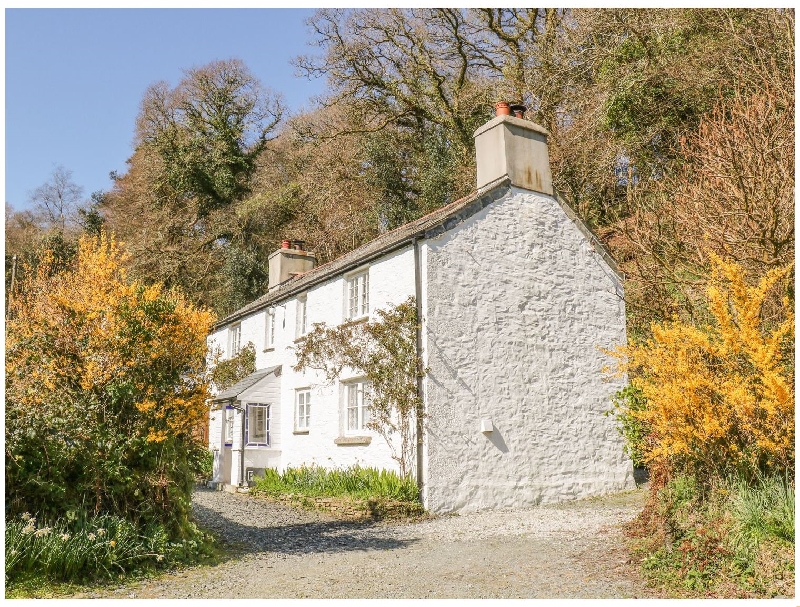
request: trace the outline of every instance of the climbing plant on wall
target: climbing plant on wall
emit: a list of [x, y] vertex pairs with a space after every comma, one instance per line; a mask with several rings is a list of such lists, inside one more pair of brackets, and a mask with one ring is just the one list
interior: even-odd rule
[[255, 348], [252, 342], [248, 342], [237, 355], [225, 360], [222, 359], [223, 354], [221, 350], [217, 349], [214, 353], [213, 366], [210, 375], [211, 381], [219, 392], [226, 389], [242, 379], [255, 372], [256, 368], [255, 359], [256, 359]]
[[347, 368], [362, 374], [371, 382], [372, 388], [368, 397], [369, 419], [367, 426], [383, 437], [391, 449], [392, 457], [398, 462], [402, 477], [410, 473], [415, 453], [416, 422], [423, 417], [423, 402], [418, 392], [417, 379], [426, 372], [416, 347], [418, 323], [415, 299], [411, 297], [401, 304], [377, 311], [378, 320], [364, 323], [347, 323], [331, 328], [322, 323], [317, 324], [296, 347], [297, 363], [293, 369], [300, 372], [310, 369], [321, 371], [329, 383], [341, 377], [342, 371]]

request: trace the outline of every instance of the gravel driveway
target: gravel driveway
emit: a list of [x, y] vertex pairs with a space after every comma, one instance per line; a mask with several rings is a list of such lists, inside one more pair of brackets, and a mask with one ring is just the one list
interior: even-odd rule
[[620, 524], [634, 517], [644, 499], [644, 490], [618, 495], [518, 511], [497, 511], [437, 518], [415, 523], [365, 523], [344, 521], [326, 513], [311, 512], [262, 499], [201, 489], [194, 494], [194, 511], [199, 522], [236, 544], [238, 555], [215, 567], [197, 567], [92, 595], [96, 597], [141, 598], [624, 598], [656, 596], [645, 586], [623, 548]]

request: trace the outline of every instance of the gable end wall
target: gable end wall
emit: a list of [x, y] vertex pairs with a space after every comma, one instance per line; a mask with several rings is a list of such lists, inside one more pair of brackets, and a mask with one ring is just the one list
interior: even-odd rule
[[[522, 506], [576, 498], [634, 487], [631, 461], [624, 455], [614, 419], [603, 415], [610, 407], [610, 396], [624, 385], [623, 380], [605, 381], [601, 369], [608, 361], [598, 348], [625, 343], [625, 313], [621, 281], [554, 198], [512, 187], [498, 200], [446, 232], [431, 236], [425, 243], [425, 333], [427, 366], [426, 507], [439, 512]], [[482, 419], [491, 420], [495, 430], [489, 433], [480, 432]]]

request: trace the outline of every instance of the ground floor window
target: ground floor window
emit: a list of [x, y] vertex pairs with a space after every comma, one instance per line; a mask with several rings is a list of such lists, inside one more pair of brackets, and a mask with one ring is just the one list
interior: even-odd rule
[[269, 446], [270, 442], [270, 407], [268, 404], [254, 403], [248, 403], [246, 411], [246, 426], [245, 430], [246, 436], [246, 444], [252, 446]]
[[367, 424], [369, 421], [369, 401], [371, 384], [364, 379], [345, 383], [345, 406], [344, 410], [345, 416], [345, 428], [347, 433], [364, 432], [367, 428]]
[[305, 389], [297, 391], [297, 397], [296, 420], [295, 422], [296, 430], [308, 430], [310, 425], [310, 390]]

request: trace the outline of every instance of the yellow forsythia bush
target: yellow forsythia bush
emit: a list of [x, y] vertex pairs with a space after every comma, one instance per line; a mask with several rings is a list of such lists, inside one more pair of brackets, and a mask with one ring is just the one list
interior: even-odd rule
[[195, 435], [207, 416], [208, 385], [205, 375], [206, 335], [213, 318], [210, 312], [193, 307], [177, 293], [128, 279], [124, 268], [125, 252], [113, 237], [81, 238], [75, 259], [60, 269], [49, 252], [44, 252], [38, 268], [30, 270], [11, 300], [6, 325], [6, 407], [5, 446], [8, 513], [36, 512], [53, 519], [63, 517], [67, 511], [119, 515], [141, 524], [157, 521], [181, 532], [187, 530], [194, 463], [203, 449]]
[[735, 471], [750, 476], [756, 472], [794, 470], [794, 395], [793, 360], [785, 360], [787, 353], [793, 351], [794, 316], [788, 297], [783, 297], [778, 313], [766, 320], [764, 313], [768, 298], [791, 276], [793, 265], [773, 269], [754, 286], [748, 286], [742, 268], [711, 254], [712, 271], [707, 292], [709, 310], [715, 322], [699, 327], [674, 322], [652, 327], [652, 337], [644, 343], [616, 349], [620, 372], [630, 372], [633, 384], [647, 398], [647, 407], [629, 414], [647, 423], [651, 433], [647, 441], [645, 459], [651, 464], [662, 462], [679, 471], [691, 472], [707, 478]]

